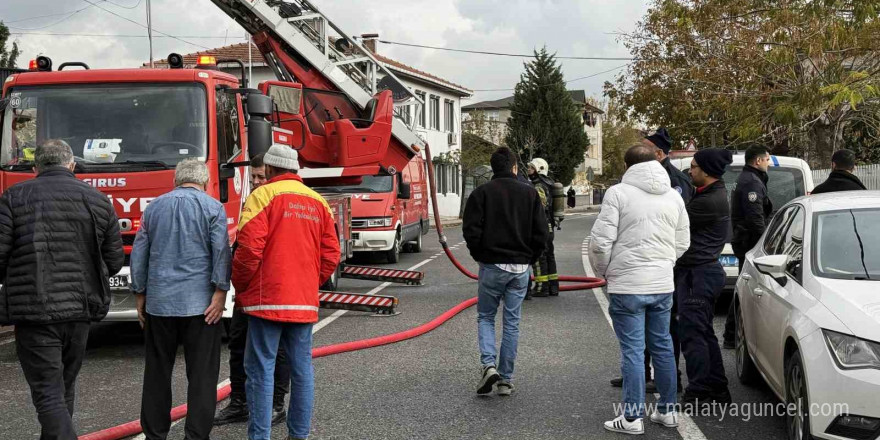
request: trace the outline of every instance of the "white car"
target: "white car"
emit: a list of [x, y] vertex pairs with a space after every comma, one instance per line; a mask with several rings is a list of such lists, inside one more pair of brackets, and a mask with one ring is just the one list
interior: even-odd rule
[[[814, 186], [810, 167], [805, 161], [792, 157], [771, 155], [771, 166], [768, 171], [768, 191], [775, 211], [793, 199], [810, 193]], [[731, 245], [727, 242], [719, 259], [727, 275], [725, 288], [729, 289], [733, 287], [739, 274], [739, 263], [733, 252]], [[745, 164], [744, 154], [734, 154], [732, 163], [723, 177], [728, 191], [728, 201], [736, 186], [737, 180]], [[670, 158], [672, 164], [687, 174], [689, 170], [693, 152], [674, 152], [674, 156]]]
[[828, 439], [877, 439], [880, 434], [880, 191], [853, 191], [823, 194], [795, 199], [778, 211], [758, 245], [746, 255], [746, 261], [735, 288], [736, 346], [736, 371], [741, 383], [751, 383], [762, 377], [774, 392], [786, 405], [786, 421], [789, 439], [823, 438]]

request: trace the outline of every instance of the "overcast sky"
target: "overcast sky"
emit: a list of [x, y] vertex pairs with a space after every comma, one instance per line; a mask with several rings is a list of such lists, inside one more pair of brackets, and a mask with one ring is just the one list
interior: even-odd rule
[[[629, 55], [614, 33], [631, 31], [647, 9], [646, 0], [348, 0], [339, 1], [311, 0], [340, 27], [350, 34], [379, 33], [381, 39], [434, 46], [499, 52], [528, 53], [544, 45], [559, 55], [577, 56], [624, 57]], [[0, 4], [0, 20], [6, 22], [11, 32], [146, 35], [146, 28], [113, 15], [102, 8], [145, 25], [145, 0], [4, 0]], [[208, 0], [152, 0], [153, 29], [178, 36], [196, 45], [154, 35], [154, 57], [159, 60], [171, 52], [187, 53], [245, 41], [245, 31]], [[474, 90], [489, 89], [512, 89], [521, 74], [523, 59], [448, 52], [379, 44], [380, 53]], [[84, 61], [94, 68], [136, 67], [149, 60], [147, 38], [34, 35], [13, 35], [24, 52], [17, 63], [21, 66], [39, 53], [52, 58], [56, 66], [65, 61]], [[562, 63], [566, 80], [582, 77], [624, 65], [626, 61], [595, 61], [569, 60]], [[584, 89], [588, 95], [600, 97], [603, 82], [614, 77], [614, 72], [568, 84], [570, 89]], [[510, 96], [512, 91], [477, 92], [467, 103]], [[52, 14], [48, 16], [24, 21], [19, 20]]]

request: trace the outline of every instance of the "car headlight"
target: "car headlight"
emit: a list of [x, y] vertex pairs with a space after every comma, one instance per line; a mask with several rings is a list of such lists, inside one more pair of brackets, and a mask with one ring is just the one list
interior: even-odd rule
[[383, 217], [381, 218], [377, 218], [367, 219], [366, 227], [387, 227], [391, 226], [392, 217]]
[[848, 335], [828, 330], [822, 330], [827, 344], [830, 351], [840, 367], [844, 369], [856, 369], [875, 368], [880, 369], [880, 344]]

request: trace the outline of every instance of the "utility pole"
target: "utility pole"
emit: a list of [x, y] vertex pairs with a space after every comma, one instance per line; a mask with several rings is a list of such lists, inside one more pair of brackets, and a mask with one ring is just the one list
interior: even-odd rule
[[149, 60], [150, 68], [154, 68], [153, 57], [152, 31], [151, 20], [151, 4], [150, 0], [146, 0], [146, 16], [148, 36], [149, 46]]

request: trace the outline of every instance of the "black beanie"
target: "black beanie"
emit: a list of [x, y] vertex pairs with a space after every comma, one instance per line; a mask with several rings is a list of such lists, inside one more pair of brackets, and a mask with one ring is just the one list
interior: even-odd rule
[[723, 175], [727, 166], [732, 163], [732, 154], [729, 150], [717, 148], [712, 148], [697, 151], [693, 157], [699, 167], [708, 175], [720, 179]]
[[655, 133], [650, 135], [645, 138], [653, 143], [653, 144], [664, 152], [664, 154], [668, 154], [671, 148], [672, 144], [672, 140], [665, 127], [659, 127]]

